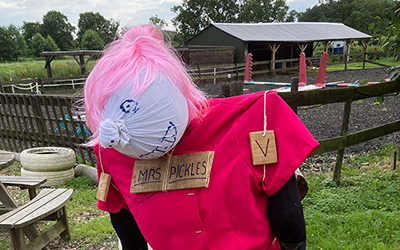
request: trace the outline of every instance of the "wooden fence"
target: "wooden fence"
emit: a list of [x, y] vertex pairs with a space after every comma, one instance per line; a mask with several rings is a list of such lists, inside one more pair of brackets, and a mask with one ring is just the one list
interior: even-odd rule
[[[246, 63], [234, 63], [236, 64], [216, 65], [192, 67], [189, 72], [196, 83], [216, 83], [216, 81], [238, 81], [239, 79], [243, 79], [246, 66]], [[253, 78], [269, 76], [275, 76], [277, 72], [292, 71], [298, 71], [298, 66], [299, 58], [295, 58], [291, 59], [285, 59], [262, 61], [252, 62], [252, 74]], [[344, 63], [344, 69], [347, 69], [350, 63], [364, 62], [363, 60], [350, 59], [364, 56], [364, 53], [355, 53], [349, 54], [349, 60], [344, 54], [334, 55], [329, 55], [329, 59], [337, 58], [337, 63], [329, 63], [329, 65], [342, 64]], [[318, 66], [322, 56], [317, 55], [317, 56], [305, 58], [308, 61], [312, 61], [314, 65]], [[366, 62], [382, 66], [387, 66], [368, 60]], [[367, 53], [367, 55], [385, 55], [382, 53]], [[363, 64], [363, 68], [365, 68], [365, 64]], [[273, 67], [272, 64], [276, 64]]]
[[[76, 97], [64, 96], [42, 95], [10, 94], [2, 93], [0, 97], [0, 148], [7, 151], [20, 152], [27, 148], [47, 146], [60, 146], [73, 148], [77, 154], [78, 162], [95, 165], [95, 157], [92, 149], [81, 145], [88, 139], [90, 133], [85, 125], [84, 116], [75, 116], [71, 104], [77, 101]], [[328, 139], [320, 140], [320, 145], [314, 153], [314, 155], [338, 150], [338, 158], [335, 168], [334, 181], [339, 182], [344, 149], [353, 145], [378, 137], [400, 131], [400, 120], [351, 134], [346, 134], [350, 115], [351, 103], [358, 100], [400, 92], [400, 80], [390, 82], [358, 87], [335, 88], [307, 91], [278, 93], [292, 108], [313, 105], [335, 103], [345, 103], [342, 125], [342, 131], [340, 136]]]
[[16, 152], [21, 152], [22, 150], [34, 147], [57, 146], [73, 148], [78, 156], [77, 161], [83, 163], [95, 166], [95, 158], [91, 149], [81, 145], [88, 140], [90, 133], [86, 126], [84, 116], [75, 115], [73, 111], [73, 104], [78, 100], [76, 97], [64, 96], [21, 94], [5, 94], [0, 94], [0, 139], [1, 149]]

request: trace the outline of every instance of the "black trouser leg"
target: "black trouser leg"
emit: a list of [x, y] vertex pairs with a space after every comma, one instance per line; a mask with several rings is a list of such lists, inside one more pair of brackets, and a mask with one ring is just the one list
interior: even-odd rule
[[131, 212], [127, 210], [122, 208], [119, 212], [115, 213], [110, 213], [111, 222], [122, 244], [124, 250], [148, 250], [147, 243], [139, 229], [137, 224]]

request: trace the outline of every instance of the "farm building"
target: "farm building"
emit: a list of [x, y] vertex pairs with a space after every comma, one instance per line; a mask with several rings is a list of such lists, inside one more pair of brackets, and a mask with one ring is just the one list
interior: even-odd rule
[[194, 66], [216, 65], [229, 64], [234, 64], [234, 58], [235, 46], [186, 46], [184, 47], [177, 47], [176, 50], [181, 54], [182, 58], [187, 65]]
[[[185, 45], [189, 48], [193, 46], [234, 46], [234, 63], [240, 63], [245, 62], [248, 53], [253, 53], [253, 61], [260, 61], [298, 58], [301, 52], [305, 52], [306, 57], [311, 57], [315, 48], [318, 43], [323, 43], [326, 52], [331, 42], [336, 41], [343, 41], [348, 45], [354, 40], [360, 41], [366, 51], [368, 42], [371, 36], [339, 23], [306, 22], [286, 23], [213, 23], [186, 41]], [[348, 49], [345, 53], [349, 53]]]

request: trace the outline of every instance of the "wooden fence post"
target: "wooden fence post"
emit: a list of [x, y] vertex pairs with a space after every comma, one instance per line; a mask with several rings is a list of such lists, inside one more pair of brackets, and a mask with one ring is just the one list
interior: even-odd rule
[[44, 94], [44, 86], [43, 82], [41, 78], [38, 78], [38, 83], [40, 84], [41, 90], [41, 94]]
[[199, 79], [199, 83], [201, 83], [201, 71], [199, 65], [198, 67], [198, 71]]
[[231, 84], [230, 82], [231, 88], [231, 95], [234, 96], [243, 95], [243, 82], [232, 82]]
[[[338, 185], [340, 184], [341, 172], [343, 162], [343, 158], [345, 147], [345, 142], [338, 151], [336, 162], [334, 170], [334, 174], [333, 181]], [[342, 125], [341, 136], [346, 136], [347, 134], [348, 127], [351, 109], [351, 101], [349, 101], [345, 103], [344, 108], [343, 118]]]
[[3, 85], [2, 86], [2, 82], [0, 79], [0, 89], [1, 93], [5, 93]]
[[222, 86], [222, 95], [226, 97], [227, 97], [231, 96], [230, 89], [231, 89], [230, 85], [231, 87], [230, 83], [224, 83]]
[[[291, 80], [291, 92], [296, 92], [298, 91], [299, 77], [292, 77]], [[297, 106], [294, 107], [293, 105], [292, 109], [297, 115]]]
[[393, 170], [396, 170], [397, 156], [397, 151], [394, 152], [393, 163]]
[[237, 63], [235, 63], [236, 77], [236, 81], [239, 81], [239, 72], [238, 68]]

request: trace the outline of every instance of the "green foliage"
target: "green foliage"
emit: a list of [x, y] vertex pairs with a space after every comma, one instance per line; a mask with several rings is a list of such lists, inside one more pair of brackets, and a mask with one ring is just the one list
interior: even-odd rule
[[[384, 19], [379, 16], [376, 17], [377, 22], [371, 25], [370, 29], [374, 31], [375, 34], [380, 34], [383, 32], [383, 36], [375, 35], [380, 38], [380, 40], [382, 47], [386, 52], [389, 55], [393, 56], [395, 62], [400, 62], [400, 45], [399, 47], [400, 41], [400, 2], [395, 2], [396, 6], [396, 10], [392, 12], [386, 12], [384, 16], [385, 18], [391, 20], [387, 23]], [[400, 66], [396, 66], [389, 69], [389, 77], [393, 80], [400, 78]]]
[[29, 49], [33, 49], [32, 48], [30, 44], [31, 40], [35, 34], [39, 33], [40, 23], [38, 22], [25, 22], [24, 20], [23, 25], [21, 31], [22, 31], [22, 35], [24, 39], [27, 44]]
[[162, 29], [167, 26], [167, 22], [163, 19], [159, 18], [158, 15], [157, 15], [150, 17], [149, 20], [150, 23], [156, 26], [160, 29]]
[[343, 23], [348, 26], [365, 33], [372, 33], [369, 29], [370, 24], [373, 23], [376, 16], [380, 16], [384, 13], [393, 11], [394, 1], [390, 0], [329, 0], [325, 1], [320, 1], [320, 3], [308, 9], [304, 12], [299, 13], [298, 20], [300, 22], [334, 22]]
[[52, 37], [57, 45], [62, 51], [66, 50], [70, 50], [74, 49], [74, 46], [72, 33], [76, 29], [68, 22], [68, 18], [65, 15], [58, 11], [53, 10], [46, 13], [43, 17], [43, 22], [39, 29], [40, 33], [44, 38], [48, 36]]
[[[103, 17], [100, 13], [96, 12], [96, 13], [91, 12], [79, 13], [78, 30], [77, 34], [78, 38], [78, 43], [81, 43], [87, 31], [90, 30], [94, 31], [100, 38], [103, 44], [102, 48], [107, 44], [111, 42], [115, 39], [119, 25], [119, 21], [116, 21], [112, 19], [108, 20]], [[82, 44], [79, 45], [82, 47]]]
[[388, 27], [379, 16], [378, 18], [377, 16], [378, 23], [374, 26], [371, 28], [375, 31], [383, 29], [386, 35], [381, 37], [381, 44], [383, 49], [389, 54], [393, 56], [395, 61], [400, 61], [400, 49], [398, 45], [400, 42], [400, 36], [399, 38], [400, 30], [400, 5], [399, 8], [393, 13], [389, 16], [390, 20]]
[[285, 0], [244, 0], [243, 4], [240, 9], [241, 9], [238, 16], [238, 21], [247, 23], [260, 22], [269, 22], [278, 21], [282, 22], [284, 21], [290, 6], [287, 5]]
[[27, 46], [17, 27], [11, 24], [7, 28], [3, 27], [0, 27], [0, 60], [18, 60], [22, 55], [26, 54], [27, 50]]
[[40, 33], [36, 33], [32, 38], [30, 44], [31, 50], [31, 54], [35, 56], [35, 57], [39, 57], [40, 56], [39, 54], [44, 51], [58, 51], [59, 49], [53, 39], [49, 36], [48, 35], [45, 39]]
[[318, 175], [308, 178], [309, 186], [309, 192], [303, 201], [303, 205], [307, 229], [307, 249], [399, 249], [400, 243], [400, 187], [399, 183], [400, 177], [400, 170], [393, 171], [387, 170], [382, 166], [386, 160], [392, 158], [393, 151], [398, 149], [396, 144], [384, 146], [381, 150], [371, 152], [367, 155], [352, 158], [343, 167], [341, 186], [337, 186], [331, 180], [331, 176]]
[[100, 36], [94, 31], [90, 29], [88, 30], [86, 30], [86, 31], [82, 38], [81, 45], [81, 49], [86, 50], [101, 50], [104, 48], [104, 44]]
[[289, 8], [285, 0], [245, 0], [241, 1], [233, 0], [184, 0], [181, 5], [174, 6], [171, 10], [178, 15], [171, 20], [182, 37], [183, 41], [194, 35], [207, 26], [212, 22], [230, 23], [237, 22], [253, 23], [262, 22], [283, 21], [293, 21], [298, 12], [292, 11], [288, 13]]
[[183, 36], [184, 40], [194, 35], [212, 22], [232, 22], [236, 19], [236, 15], [239, 11], [238, 6], [235, 0], [224, 0], [220, 1], [216, 0], [183, 0], [182, 5], [174, 6], [171, 10], [178, 15], [171, 20], [175, 26]]

